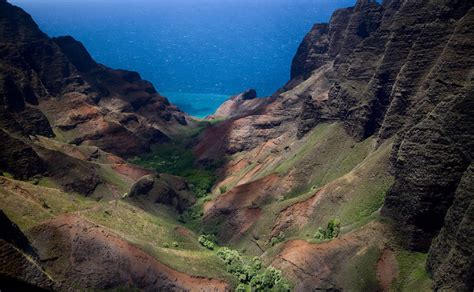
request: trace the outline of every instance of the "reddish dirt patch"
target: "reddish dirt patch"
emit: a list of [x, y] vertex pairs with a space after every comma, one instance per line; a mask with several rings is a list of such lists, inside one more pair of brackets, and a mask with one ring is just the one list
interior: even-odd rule
[[237, 240], [247, 231], [255, 224], [260, 217], [262, 212], [260, 208], [247, 208], [245, 209], [237, 210], [233, 212], [231, 216], [228, 216], [228, 220], [224, 223], [224, 226], [220, 235], [220, 238], [226, 242]]
[[308, 199], [294, 204], [286, 208], [280, 212], [270, 235], [270, 238], [291, 227], [301, 227], [307, 224], [313, 212], [315, 207], [319, 201], [321, 197], [322, 189]]
[[347, 264], [349, 259], [360, 253], [364, 252], [368, 245], [373, 244], [380, 245], [382, 248], [386, 241], [383, 236], [384, 228], [380, 223], [373, 222], [359, 230], [342, 236], [333, 240], [316, 244], [312, 244], [302, 240], [296, 240], [287, 242], [273, 261], [272, 265], [283, 270], [285, 275], [291, 279], [296, 283], [295, 291], [313, 291], [317, 288], [324, 289], [344, 289], [337, 281], [336, 277], [337, 271], [341, 271]]
[[275, 195], [282, 193], [278, 189], [282, 187], [278, 185], [279, 175], [273, 174], [249, 183], [236, 186], [223, 195], [219, 196], [216, 200], [209, 202], [204, 205], [204, 212], [207, 217], [217, 213], [227, 213], [233, 210], [248, 207], [255, 207], [260, 203], [268, 199], [275, 198]]
[[146, 170], [137, 166], [129, 164], [114, 164], [111, 168], [120, 174], [133, 180], [136, 181], [138, 180], [145, 175], [151, 174], [152, 172], [148, 170]]
[[280, 178], [277, 174], [273, 174], [249, 183], [236, 186], [229, 191], [204, 205], [204, 219], [207, 224], [218, 224], [224, 221], [224, 225], [219, 235], [222, 241], [236, 240], [253, 227], [256, 221], [260, 218], [261, 212], [260, 206], [271, 201], [278, 199], [279, 194], [283, 193], [282, 190], [283, 186], [279, 183]]
[[30, 233], [33, 240], [33, 245], [38, 249], [41, 259], [56, 278], [73, 287], [78, 287], [90, 289], [108, 289], [116, 287], [134, 287], [142, 290], [177, 291], [185, 290], [190, 291], [225, 291], [229, 289], [228, 284], [223, 281], [219, 280], [191, 276], [172, 269], [159, 262], [148, 254], [109, 231], [81, 217], [77, 214], [67, 214], [46, 222], [32, 229]]
[[193, 234], [190, 230], [180, 226], [178, 226], [174, 229], [177, 234], [183, 237], [187, 237], [192, 238], [193, 236]]
[[383, 251], [377, 264], [377, 277], [381, 287], [382, 291], [390, 291], [391, 285], [398, 274], [398, 267], [394, 251], [386, 247]]

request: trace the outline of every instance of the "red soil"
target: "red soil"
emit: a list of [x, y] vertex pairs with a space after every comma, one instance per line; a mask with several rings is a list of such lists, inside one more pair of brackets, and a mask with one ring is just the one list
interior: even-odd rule
[[382, 291], [390, 291], [391, 285], [396, 278], [398, 274], [398, 267], [394, 251], [386, 247], [383, 252], [377, 264], [377, 277], [381, 287]]
[[327, 289], [331, 288], [342, 289], [333, 277], [347, 265], [349, 259], [359, 254], [364, 253], [369, 245], [377, 245], [382, 249], [386, 241], [383, 236], [384, 228], [380, 223], [371, 223], [361, 229], [351, 233], [346, 234], [333, 240], [316, 244], [312, 244], [302, 240], [295, 240], [285, 243], [278, 255], [273, 261], [272, 265], [283, 270], [285, 275], [294, 280], [296, 284], [295, 291], [308, 291], [316, 288]]
[[89, 221], [76, 214], [67, 214], [46, 222], [32, 229], [30, 233], [33, 239], [33, 244], [37, 248], [42, 259], [55, 276], [71, 286], [94, 289], [106, 289], [112, 287], [134, 287], [144, 290], [174, 291], [178, 290], [197, 291], [227, 291], [229, 288], [228, 284], [220, 280], [191, 276], [174, 270], [159, 262], [153, 257], [104, 228]]

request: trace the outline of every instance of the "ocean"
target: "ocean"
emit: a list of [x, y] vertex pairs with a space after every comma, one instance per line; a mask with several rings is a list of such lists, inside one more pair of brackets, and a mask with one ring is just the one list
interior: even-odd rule
[[141, 0], [133, 1], [113, 0], [9, 0], [13, 4], [18, 5], [31, 14], [42, 30], [51, 36], [71, 35], [83, 43], [95, 60], [110, 67], [138, 71], [143, 78], [152, 82], [159, 92], [190, 114], [201, 117], [211, 114], [229, 96], [243, 91], [248, 88], [255, 88], [260, 97], [270, 95], [288, 81], [291, 61], [301, 40], [314, 23], [327, 22], [335, 9], [353, 5], [355, 0]]

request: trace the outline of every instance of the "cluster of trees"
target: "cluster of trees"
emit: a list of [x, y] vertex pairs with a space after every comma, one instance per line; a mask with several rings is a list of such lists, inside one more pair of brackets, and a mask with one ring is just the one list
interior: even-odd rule
[[214, 250], [216, 246], [214, 237], [211, 235], [200, 235], [198, 239], [198, 242], [203, 246], [207, 248], [207, 249]]
[[262, 263], [259, 257], [254, 257], [250, 260], [240, 254], [237, 250], [233, 250], [226, 247], [221, 247], [217, 253], [218, 257], [222, 259], [226, 265], [226, 270], [237, 277], [241, 282], [235, 291], [248, 291], [250, 287], [252, 291], [263, 291], [271, 289], [273, 291], [290, 291], [290, 287], [289, 285], [282, 276], [282, 271], [270, 266], [265, 269], [262, 268]]
[[332, 239], [336, 238], [339, 234], [340, 232], [340, 228], [341, 224], [339, 219], [332, 219], [332, 220], [328, 222], [326, 229], [325, 229], [320, 226], [314, 235], [315, 238], [319, 240], [325, 240]]
[[[265, 291], [269, 290], [274, 291], [290, 291], [290, 286], [284, 279], [280, 270], [270, 266], [264, 269], [261, 261], [259, 257], [250, 258], [242, 255], [236, 250], [225, 247], [220, 247], [217, 251], [217, 256], [225, 262], [226, 271], [235, 276], [239, 280], [240, 284], [237, 286], [236, 291]], [[198, 240], [201, 245], [211, 250], [215, 250], [217, 246], [212, 235], [201, 235]]]

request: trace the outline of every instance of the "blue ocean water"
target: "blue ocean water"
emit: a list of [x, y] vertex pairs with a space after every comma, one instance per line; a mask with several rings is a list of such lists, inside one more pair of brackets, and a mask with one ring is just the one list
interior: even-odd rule
[[135, 0], [8, 0], [12, 3], [21, 7], [31, 14], [42, 30], [51, 36], [70, 35], [83, 42], [95, 60], [111, 67], [138, 71], [142, 77], [153, 82], [158, 91], [165, 92], [172, 102], [176, 103], [191, 114], [203, 116], [213, 112], [226, 96], [238, 93], [248, 88], [255, 88], [260, 96], [270, 95], [288, 81], [291, 61], [301, 40], [315, 22], [327, 22], [335, 9], [353, 5], [356, 0]]

